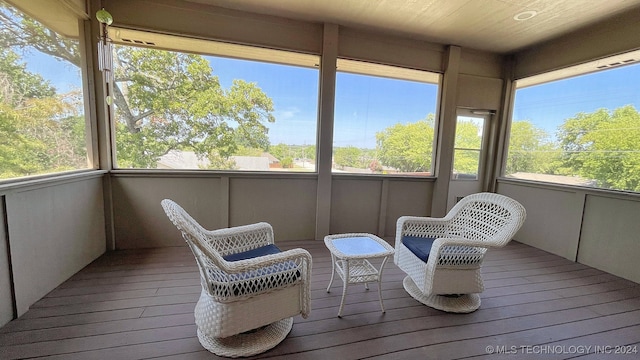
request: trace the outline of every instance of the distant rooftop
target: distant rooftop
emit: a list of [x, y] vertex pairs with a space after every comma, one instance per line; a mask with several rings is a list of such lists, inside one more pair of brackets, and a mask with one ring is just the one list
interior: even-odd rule
[[162, 169], [195, 169], [206, 168], [209, 164], [209, 160], [205, 158], [199, 159], [197, 155], [194, 152], [190, 151], [171, 150], [167, 154], [163, 155], [157, 163], [157, 168]]
[[270, 162], [268, 157], [258, 156], [231, 156], [230, 159], [234, 161], [238, 170], [270, 171], [269, 164]]
[[[161, 157], [157, 164], [157, 168], [162, 169], [197, 169], [208, 168], [210, 161], [206, 158], [200, 158], [192, 151], [171, 150], [166, 154]], [[270, 171], [270, 162], [277, 162], [277, 158], [265, 152], [262, 156], [231, 156], [230, 160], [235, 161], [235, 170]]]
[[566, 176], [560, 175], [542, 174], [522, 172], [518, 172], [513, 174], [507, 175], [507, 177], [529, 180], [558, 183], [569, 185], [592, 186], [596, 186], [595, 180], [590, 180], [575, 176]]

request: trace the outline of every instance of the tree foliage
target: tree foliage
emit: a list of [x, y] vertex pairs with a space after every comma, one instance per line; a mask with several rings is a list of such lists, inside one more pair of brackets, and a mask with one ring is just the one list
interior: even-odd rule
[[455, 151], [454, 155], [453, 172], [459, 174], [478, 174], [479, 156], [482, 143], [482, 130], [483, 130], [479, 124], [471, 120], [459, 120], [456, 125]]
[[512, 174], [520, 172], [533, 173], [551, 174], [558, 165], [558, 161], [560, 154], [556, 146], [549, 138], [549, 134], [542, 129], [535, 126], [531, 121], [524, 120], [513, 121], [511, 125], [511, 131], [509, 141], [509, 153], [506, 164], [505, 173]]
[[403, 124], [398, 123], [381, 131], [376, 134], [378, 158], [383, 165], [395, 168], [402, 172], [424, 172], [431, 171], [431, 165], [434, 134], [434, 114], [429, 114], [425, 119], [412, 123]]
[[316, 155], [316, 145], [290, 145], [282, 143], [269, 146], [268, 152], [279, 160], [281, 164], [284, 168], [294, 168], [294, 159], [298, 159], [303, 162], [314, 162]]
[[366, 168], [368, 164], [364, 158], [364, 154], [363, 150], [354, 146], [350, 146], [346, 147], [340, 147], [334, 148], [333, 160], [340, 168], [344, 169], [345, 167], [362, 168]]
[[34, 50], [53, 57], [59, 60], [67, 62], [76, 66], [80, 66], [81, 62], [81, 58], [77, 41], [73, 39], [65, 38], [54, 31], [45, 27], [34, 19], [24, 15], [13, 7], [5, 5], [4, 2], [0, 2], [0, 46], [5, 49], [10, 48], [25, 51], [30, 51]]
[[514, 121], [512, 126], [506, 174], [521, 172], [575, 176], [594, 181], [598, 187], [622, 190], [640, 191], [640, 114], [631, 104], [614, 110], [600, 109], [590, 113], [581, 112], [563, 122], [558, 129], [556, 142], [552, 142], [544, 131], [536, 127], [529, 121]]
[[273, 102], [256, 84], [236, 79], [229, 89], [223, 89], [206, 59], [198, 55], [116, 45], [115, 56], [115, 100], [118, 123], [116, 138], [118, 161], [119, 167], [153, 168], [160, 157], [172, 150], [192, 150], [200, 157], [207, 158], [214, 168], [229, 168], [229, 157], [242, 149], [251, 148], [267, 150], [269, 145], [266, 123], [275, 121], [273, 114]]
[[624, 190], [640, 191], [640, 114], [633, 106], [629, 105], [612, 110], [600, 109], [592, 113], [580, 113], [567, 120], [560, 126], [559, 135], [559, 142], [564, 153], [563, 160], [564, 166], [571, 169], [574, 173], [588, 179], [594, 179], [600, 187]]
[[19, 113], [3, 101], [0, 105], [0, 179], [34, 174], [39, 172], [42, 168], [42, 161], [38, 155], [45, 152], [44, 144], [33, 140], [20, 133], [19, 125], [21, 118]]
[[85, 123], [82, 106], [82, 96], [80, 90], [73, 90], [67, 93], [60, 93], [46, 80], [39, 74], [28, 71], [21, 55], [37, 51], [54, 56], [59, 60], [63, 60], [78, 64], [77, 41], [70, 39], [63, 39], [55, 33], [2, 2], [0, 6], [0, 178], [10, 178], [82, 168], [87, 166], [86, 154]]
[[67, 94], [57, 94], [54, 88], [38, 74], [31, 73], [26, 69], [26, 65], [20, 61], [20, 57], [10, 49], [0, 49], [0, 179], [73, 169], [86, 166], [86, 146], [77, 142], [79, 120], [84, 131], [84, 119], [78, 112], [78, 95], [75, 91]]
[[[269, 149], [266, 123], [275, 122], [272, 100], [254, 83], [236, 79], [230, 89], [223, 89], [206, 59], [198, 55], [116, 45], [114, 54], [115, 78], [112, 91], [116, 114], [116, 146], [118, 167], [155, 168], [158, 160], [171, 150], [193, 151], [201, 157], [208, 159], [212, 166], [226, 168], [230, 165], [229, 156], [243, 148]], [[65, 38], [11, 7], [0, 2], [0, 45], [4, 49], [14, 49], [25, 52], [37, 51], [78, 67], [82, 64], [78, 41]], [[4, 86], [3, 90], [12, 90], [24, 96], [45, 92], [52, 97], [56, 90], [40, 83], [37, 74], [22, 74], [22, 81], [13, 83], [13, 87]], [[4, 55], [0, 65], [8, 72], [19, 57], [14, 52], [14, 59]], [[84, 134], [78, 138], [84, 141]]]
[[289, 157], [285, 157], [280, 160], [280, 162], [282, 167], [285, 168], [293, 168], [293, 158]]

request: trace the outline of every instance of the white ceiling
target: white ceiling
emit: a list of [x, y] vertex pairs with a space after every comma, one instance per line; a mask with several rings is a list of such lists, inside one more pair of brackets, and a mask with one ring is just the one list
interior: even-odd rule
[[[354, 28], [383, 32], [432, 42], [505, 54], [520, 50], [529, 46], [564, 34], [633, 8], [640, 7], [640, 0], [187, 0], [230, 9], [315, 22], [327, 22]], [[532, 18], [524, 21], [515, 21], [513, 17], [525, 11], [538, 13]]]

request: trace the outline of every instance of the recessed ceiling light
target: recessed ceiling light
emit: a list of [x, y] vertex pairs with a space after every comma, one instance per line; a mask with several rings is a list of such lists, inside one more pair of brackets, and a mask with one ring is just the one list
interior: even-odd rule
[[536, 16], [537, 15], [537, 11], [531, 10], [529, 11], [525, 11], [517, 14], [512, 18], [517, 21], [522, 21], [530, 19]]

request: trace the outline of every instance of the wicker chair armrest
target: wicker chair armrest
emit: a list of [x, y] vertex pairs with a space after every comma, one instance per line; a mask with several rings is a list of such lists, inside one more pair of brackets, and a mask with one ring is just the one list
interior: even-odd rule
[[397, 220], [396, 229], [396, 243], [405, 235], [436, 238], [441, 236], [445, 236], [450, 222], [448, 218], [416, 217], [418, 216], [402, 216]]
[[460, 246], [479, 247], [486, 248], [495, 247], [491, 243], [482, 241], [471, 240], [463, 238], [455, 237], [444, 237], [442, 238], [437, 238], [433, 243], [432, 248], [432, 252], [446, 246]]
[[224, 260], [220, 263], [220, 269], [230, 274], [239, 273], [243, 273], [249, 271], [271, 266], [272, 265], [289, 261], [293, 261], [297, 264], [302, 264], [303, 267], [310, 267], [312, 259], [310, 254], [307, 250], [299, 248], [295, 248], [275, 254], [266, 255], [254, 258], [229, 262]]
[[258, 223], [214, 230], [208, 230], [204, 234], [211, 246], [223, 256], [246, 251], [267, 245], [274, 244], [274, 238], [272, 226], [265, 222]]
[[[312, 258], [308, 250], [297, 248], [274, 254], [262, 256], [255, 258], [230, 262], [221, 260], [219, 270], [224, 273], [223, 279], [218, 279], [220, 286], [211, 287], [211, 294], [218, 302], [232, 302], [270, 292], [276, 289], [301, 283], [300, 292], [301, 315], [306, 318], [310, 312], [310, 286], [312, 263]], [[271, 284], [258, 279], [270, 279]]]
[[437, 266], [446, 267], [478, 267], [482, 262], [487, 248], [493, 247], [491, 244], [480, 241], [475, 241], [462, 238], [438, 238], [433, 243], [430, 252], [427, 267], [433, 269]]

